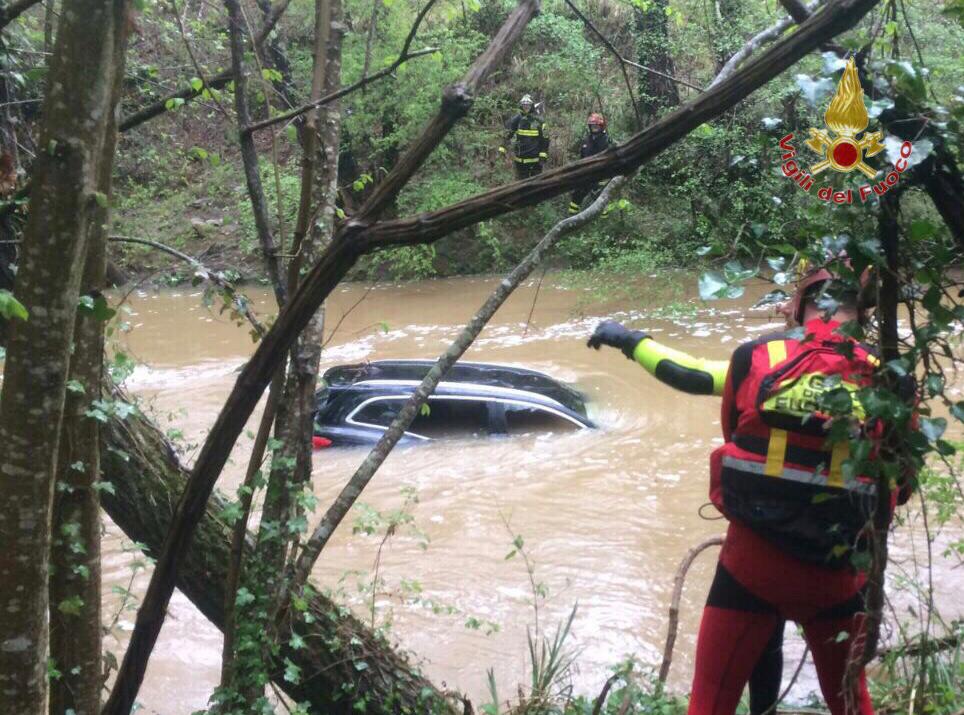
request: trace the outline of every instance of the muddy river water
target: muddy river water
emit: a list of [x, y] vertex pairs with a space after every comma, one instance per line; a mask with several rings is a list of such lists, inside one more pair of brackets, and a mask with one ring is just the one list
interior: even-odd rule
[[[402, 506], [406, 487], [418, 494], [413, 513], [419, 533], [404, 528], [384, 545], [374, 614], [378, 625], [391, 621], [393, 639], [420, 659], [432, 680], [469, 693], [476, 704], [484, 700], [487, 669], [492, 668], [504, 696], [527, 678], [526, 628], [535, 626], [532, 585], [522, 558], [507, 559], [514, 533], [522, 536], [538, 582], [548, 591], [538, 608], [539, 626], [551, 633], [578, 603], [570, 645], [579, 653], [573, 682], [578, 692], [596, 693], [612, 667], [629, 655], [659, 666], [674, 572], [688, 548], [724, 531], [723, 522], [701, 519], [697, 509], [707, 501], [707, 453], [721, 441], [717, 398], [685, 396], [662, 385], [616, 350], [590, 351], [584, 341], [600, 318], [627, 320], [673, 346], [706, 357], [725, 359], [741, 341], [781, 326], [772, 312], [746, 310], [765, 288], [752, 286], [744, 300], [704, 304], [692, 299], [696, 276], [682, 274], [641, 283], [630, 294], [599, 299], [594, 285], [572, 285], [549, 276], [538, 291], [535, 281], [521, 288], [498, 313], [465, 358], [535, 368], [578, 386], [590, 399], [590, 415], [601, 428], [573, 434], [439, 443], [394, 452], [361, 498], [371, 508], [384, 511]], [[203, 439], [253, 346], [247, 329], [204, 307], [197, 291], [134, 292], [128, 299], [130, 330], [120, 341], [140, 364], [126, 384], [165, 429], [179, 430], [189, 445]], [[372, 358], [436, 358], [496, 283], [495, 278], [430, 281], [401, 285], [354, 285], [340, 289], [328, 303], [328, 326], [341, 322], [324, 351], [323, 367]], [[221, 636], [178, 592], [140, 695], [146, 712], [179, 715], [203, 707], [219, 675]], [[351, 515], [338, 531], [315, 570], [316, 582], [337, 590], [365, 620], [371, 619], [368, 590], [381, 536], [352, 535]], [[700, 611], [716, 559], [715, 549], [696, 560], [683, 595], [679, 638], [669, 685], [681, 691], [688, 687]], [[315, 452], [314, 488], [323, 509], [367, 453], [363, 448]], [[120, 601], [114, 587], [127, 587], [133, 555], [122, 534], [111, 524], [105, 546], [104, 583], [109, 612]], [[961, 616], [964, 574], [935, 550], [937, 600], [949, 616]], [[897, 538], [896, 559], [909, 564], [924, 549], [918, 531], [906, 526]], [[251, 440], [244, 436], [218, 486], [227, 492], [237, 486]], [[133, 611], [124, 611], [106, 644], [119, 651], [133, 620]], [[802, 641], [788, 625], [786, 669], [791, 674], [803, 649]], [[798, 699], [817, 686], [812, 672], [806, 668], [793, 693]], [[248, 290], [262, 316], [272, 313], [267, 292]], [[135, 591], [147, 583], [142, 574], [135, 579]]]

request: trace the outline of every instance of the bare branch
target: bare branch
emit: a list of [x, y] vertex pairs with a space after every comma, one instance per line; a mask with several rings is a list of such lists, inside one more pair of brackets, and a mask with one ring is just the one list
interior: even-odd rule
[[437, 51], [437, 48], [427, 48], [413, 53], [409, 50], [423, 20], [434, 5], [437, 0], [429, 0], [417, 15], [404, 42], [398, 57], [392, 64], [371, 76], [364, 76], [355, 83], [323, 97], [314, 100], [305, 105], [279, 115], [245, 127], [244, 132], [250, 133], [278, 123], [287, 121], [313, 109], [336, 100], [367, 85], [371, 82], [392, 73], [402, 64], [410, 59]]
[[[745, 61], [748, 57], [762, 45], [777, 40], [789, 27], [798, 22], [793, 16], [788, 15], [770, 27], [763, 30], [748, 40], [744, 46], [730, 57], [710, 84], [708, 90], [733, 74], [741, 63]], [[801, 6], [806, 13], [808, 18], [823, 0], [814, 0], [807, 6]]]
[[252, 133], [273, 125], [291, 120], [315, 108], [320, 108], [362, 88], [375, 81], [391, 74], [402, 64], [409, 60], [437, 52], [439, 48], [429, 47], [419, 50], [410, 52], [400, 57], [391, 65], [354, 83], [306, 104], [286, 112], [255, 123], [244, 128], [244, 133]]
[[[123, 119], [119, 126], [119, 131], [124, 132], [160, 115], [169, 110], [177, 100], [189, 101], [202, 95], [206, 88], [220, 90], [229, 84], [234, 79], [233, 70], [225, 70], [209, 78], [205, 85], [198, 89], [191, 87], [176, 91], [137, 111], [130, 116]], [[255, 46], [259, 51], [263, 44], [274, 29], [278, 21], [289, 5], [290, 0], [281, 0], [265, 18], [265, 22], [255, 38]]]
[[247, 97], [247, 78], [244, 63], [244, 47], [242, 33], [242, 20], [239, 0], [224, 0], [229, 16], [229, 34], [231, 51], [235, 106], [239, 131], [239, 141], [246, 182], [254, 219], [255, 226], [269, 278], [279, 307], [284, 305], [286, 298], [286, 283], [268, 218], [268, 208], [261, 180], [256, 147], [251, 135], [239, 130], [251, 122]]
[[658, 676], [659, 682], [664, 683], [668, 676], [678, 630], [679, 608], [682, 590], [688, 570], [697, 556], [705, 550], [713, 546], [721, 546], [723, 542], [723, 537], [715, 537], [705, 541], [690, 549], [681, 562], [675, 575], [671, 603], [669, 609], [669, 617], [667, 633], [663, 657]]
[[624, 63], [633, 67], [658, 76], [668, 79], [673, 82], [701, 92], [706, 90], [704, 88], [684, 80], [625, 58], [622, 59]]
[[108, 241], [120, 243], [129, 243], [149, 246], [173, 256], [191, 265], [200, 277], [221, 289], [231, 298], [234, 307], [252, 326], [259, 338], [264, 336], [267, 332], [250, 307], [247, 297], [237, 291], [234, 285], [224, 277], [222, 273], [208, 268], [197, 259], [174, 248], [153, 240], [122, 236], [111, 236]]

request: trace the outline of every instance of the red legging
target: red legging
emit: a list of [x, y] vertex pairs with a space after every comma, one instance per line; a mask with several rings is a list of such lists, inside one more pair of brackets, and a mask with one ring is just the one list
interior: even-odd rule
[[874, 715], [863, 672], [852, 698], [855, 707], [847, 711], [842, 686], [847, 662], [851, 655], [851, 638], [861, 639], [863, 631], [862, 600], [860, 594], [865, 579], [847, 570], [832, 570], [799, 561], [784, 554], [745, 527], [732, 523], [729, 529], [700, 627], [693, 684], [688, 715], [733, 715], [752, 671], [781, 618], [793, 619], [802, 625], [816, 667], [822, 692], [832, 715]]

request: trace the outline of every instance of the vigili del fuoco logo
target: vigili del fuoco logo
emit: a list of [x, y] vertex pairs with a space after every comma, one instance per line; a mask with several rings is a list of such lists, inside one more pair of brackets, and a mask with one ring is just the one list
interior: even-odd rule
[[[794, 138], [793, 132], [780, 139], [779, 145], [782, 150], [783, 173], [803, 190], [810, 193], [815, 182], [814, 177], [829, 169], [848, 175], [856, 169], [873, 182], [859, 187], [855, 193], [863, 204], [873, 195], [881, 196], [897, 184], [903, 171], [908, 168], [908, 159], [914, 149], [910, 141], [903, 142], [892, 170], [879, 181], [875, 181], [879, 171], [866, 161], [884, 151], [882, 131], [866, 132], [869, 121], [854, 59], [850, 57], [832, 100], [824, 115], [828, 130], [809, 128], [810, 137], [804, 144], [819, 156], [819, 160], [806, 168], [796, 159], [797, 153], [791, 142]], [[855, 189], [837, 189], [829, 184], [815, 191], [819, 199], [838, 204], [854, 204]]]

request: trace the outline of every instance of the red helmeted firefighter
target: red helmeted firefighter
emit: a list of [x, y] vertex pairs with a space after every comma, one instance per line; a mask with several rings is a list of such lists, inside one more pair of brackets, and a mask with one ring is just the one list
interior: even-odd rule
[[[732, 356], [723, 386], [722, 421], [724, 444], [712, 453], [710, 499], [730, 522], [701, 623], [689, 715], [733, 715], [748, 679], [783, 618], [793, 619], [802, 626], [816, 666], [821, 689], [833, 715], [871, 715], [873, 711], [862, 671], [849, 694], [842, 691], [848, 658], [859, 657], [863, 634], [863, 589], [867, 578], [850, 566], [853, 550], [862, 548], [863, 535], [877, 502], [874, 481], [851, 473], [844, 465], [849, 456], [849, 440], [828, 441], [828, 428], [834, 417], [823, 412], [832, 392], [836, 418], [873, 441], [879, 434], [865, 418], [855, 391], [870, 384], [877, 360], [869, 349], [837, 331], [842, 322], [863, 318], [855, 293], [835, 294], [836, 310], [828, 320], [817, 303], [834, 279], [828, 270], [806, 272], [787, 307], [788, 322], [803, 326], [801, 330], [767, 336], [740, 346]], [[603, 323], [589, 343], [618, 346], [647, 366], [654, 361], [645, 347], [651, 338], [613, 323]], [[848, 400], [849, 416], [836, 415], [840, 398]], [[844, 710], [848, 699], [856, 709]], [[663, 359], [653, 367], [657, 375]], [[717, 382], [710, 374], [707, 385]]]
[[[581, 141], [579, 148], [579, 158], [585, 158], [603, 152], [614, 144], [608, 133], [606, 121], [603, 115], [593, 112], [587, 118], [587, 133]], [[580, 211], [586, 196], [602, 186], [598, 183], [590, 183], [578, 187], [573, 190], [569, 207], [569, 213], [574, 214]]]

